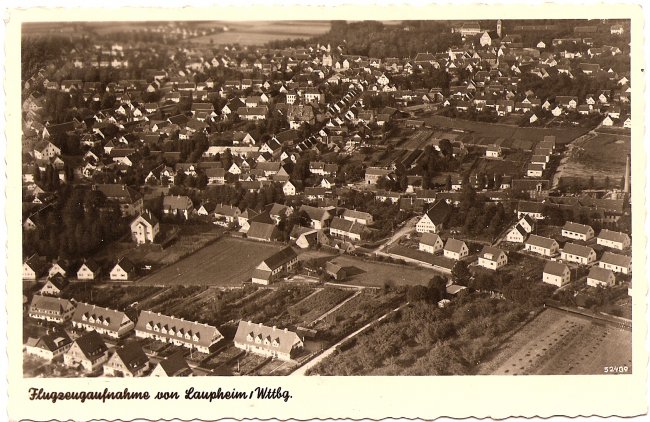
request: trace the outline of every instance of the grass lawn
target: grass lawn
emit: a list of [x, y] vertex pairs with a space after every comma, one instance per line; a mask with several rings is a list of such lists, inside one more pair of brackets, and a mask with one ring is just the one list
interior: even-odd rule
[[181, 260], [139, 280], [138, 284], [173, 285], [200, 285], [237, 286], [249, 279], [254, 268], [264, 259], [281, 249], [282, 245], [257, 242], [233, 238], [223, 238], [205, 247]]
[[241, 45], [262, 45], [274, 40], [302, 38], [308, 38], [317, 35], [323, 34], [330, 29], [330, 23], [326, 21], [289, 21], [247, 22], [224, 22], [224, 25], [228, 27], [229, 31], [204, 36], [191, 39], [192, 42], [205, 45], [214, 44], [228, 44], [237, 43]]
[[528, 127], [522, 128], [515, 126], [471, 121], [460, 119], [454, 119], [442, 116], [432, 116], [424, 120], [428, 124], [434, 126], [441, 127], [461, 129], [472, 132], [474, 136], [483, 137], [493, 140], [486, 142], [479, 142], [485, 144], [492, 142], [497, 138], [520, 139], [538, 142], [542, 140], [544, 136], [552, 135], [556, 136], [556, 142], [561, 144], [569, 142], [588, 131], [583, 128], [536, 128]]
[[434, 275], [431, 270], [409, 266], [385, 263], [374, 261], [364, 260], [349, 256], [342, 255], [336, 258], [337, 263], [345, 267], [354, 267], [357, 269], [351, 273], [353, 274], [345, 279], [345, 284], [383, 287], [386, 283], [393, 286], [408, 285], [426, 285]]

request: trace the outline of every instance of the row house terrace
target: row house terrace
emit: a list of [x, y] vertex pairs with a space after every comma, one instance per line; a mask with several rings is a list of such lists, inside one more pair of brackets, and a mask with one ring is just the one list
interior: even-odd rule
[[217, 328], [204, 324], [148, 311], [141, 311], [135, 329], [135, 333], [138, 338], [150, 338], [160, 341], [186, 347], [192, 349], [197, 349], [199, 352], [208, 354], [212, 349], [223, 337]]

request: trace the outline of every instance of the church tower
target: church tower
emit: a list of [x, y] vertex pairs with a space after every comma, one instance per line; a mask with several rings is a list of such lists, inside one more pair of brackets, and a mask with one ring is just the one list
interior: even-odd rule
[[497, 21], [496, 30], [497, 34], [500, 39], [502, 36], [502, 23], [500, 19]]

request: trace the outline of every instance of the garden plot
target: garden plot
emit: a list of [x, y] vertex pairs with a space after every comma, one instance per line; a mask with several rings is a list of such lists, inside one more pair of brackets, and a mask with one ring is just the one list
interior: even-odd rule
[[480, 374], [512, 375], [522, 375], [569, 374], [573, 375], [602, 374], [604, 365], [626, 365], [631, 373], [631, 348], [620, 345], [631, 345], [631, 332], [600, 323], [595, 323], [592, 319], [553, 309], [547, 309], [534, 320], [500, 346], [498, 353], [480, 369]]

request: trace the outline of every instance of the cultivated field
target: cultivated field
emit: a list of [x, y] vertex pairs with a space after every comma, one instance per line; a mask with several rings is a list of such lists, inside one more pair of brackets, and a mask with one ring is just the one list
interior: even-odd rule
[[554, 309], [547, 309], [534, 320], [504, 343], [493, 357], [480, 368], [479, 374], [512, 375], [539, 375], [568, 374], [575, 375], [602, 374], [604, 366], [627, 366], [631, 373], [631, 332], [595, 322], [588, 318]]
[[252, 270], [264, 259], [280, 249], [280, 245], [250, 241], [232, 238], [223, 238], [205, 247], [172, 265], [166, 267], [157, 272], [138, 281], [141, 284], [170, 285], [202, 285], [237, 286], [251, 277]]
[[406, 285], [426, 285], [434, 275], [431, 270], [420, 268], [409, 267], [402, 265], [384, 263], [372, 261], [367, 261], [352, 257], [342, 255], [336, 259], [337, 263], [345, 267], [354, 267], [353, 274], [346, 279], [345, 284], [383, 287], [386, 284], [395, 286]]
[[612, 186], [616, 185], [625, 175], [626, 156], [631, 153], [631, 139], [628, 132], [622, 132], [618, 134], [597, 132], [593, 135], [586, 137], [571, 148], [571, 152], [562, 167], [562, 177], [588, 179], [593, 176], [596, 180], [601, 181], [607, 177], [610, 178]]
[[271, 21], [265, 22], [244, 21], [240, 22], [223, 22], [223, 25], [227, 27], [228, 31], [191, 39], [192, 42], [202, 44], [229, 44], [252, 45], [263, 45], [271, 41], [287, 39], [307, 38], [326, 33], [330, 28], [330, 23], [326, 21]]
[[[538, 142], [543, 140], [544, 136], [555, 135], [557, 143], [567, 143], [586, 132], [586, 129], [578, 128], [558, 128], [554, 129], [542, 128], [533, 128], [527, 127], [523, 128], [509, 125], [478, 122], [460, 119], [453, 119], [442, 116], [433, 116], [425, 119], [426, 123], [432, 126], [448, 128], [462, 129], [471, 132], [474, 137], [486, 138], [478, 143], [483, 144], [493, 143], [500, 138], [518, 140], [524, 140], [521, 146], [527, 145], [531, 142]], [[509, 145], [507, 142], [501, 141], [503, 147], [518, 147], [515, 145]]]

